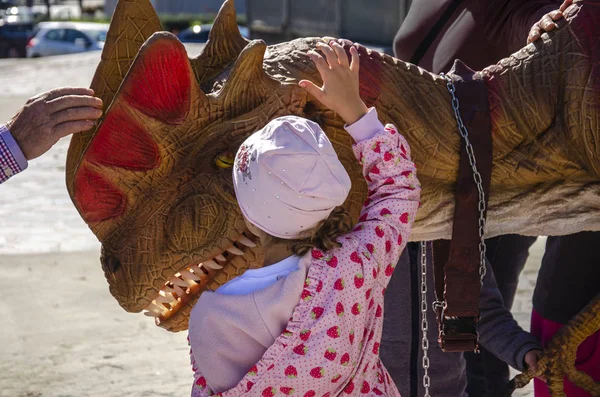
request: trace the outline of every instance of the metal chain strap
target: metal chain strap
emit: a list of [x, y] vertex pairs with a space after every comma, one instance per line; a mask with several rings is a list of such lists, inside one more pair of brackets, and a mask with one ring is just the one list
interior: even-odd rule
[[426, 253], [427, 251], [426, 242], [421, 242], [421, 318], [422, 340], [422, 350], [423, 352], [422, 365], [424, 372], [423, 379], [424, 393], [424, 397], [430, 397], [429, 391], [430, 383], [430, 378], [428, 374], [429, 364], [428, 352], [429, 344], [427, 336], [428, 331], [427, 310], [427, 258]]
[[477, 186], [479, 197], [478, 203], [479, 215], [479, 229], [478, 229], [480, 240], [479, 246], [480, 258], [480, 266], [479, 271], [481, 284], [483, 284], [483, 279], [486, 273], [485, 259], [486, 255], [486, 246], [484, 238], [485, 227], [486, 225], [485, 212], [486, 208], [485, 195], [483, 188], [481, 176], [477, 168], [473, 147], [469, 139], [468, 131], [463, 122], [459, 110], [459, 101], [455, 94], [456, 89], [450, 77], [441, 72], [440, 76], [446, 80], [447, 84], [447, 88], [452, 97], [452, 106], [460, 133], [465, 142], [466, 151], [468, 156], [469, 162], [471, 166], [474, 180]]
[[[455, 94], [456, 89], [450, 77], [441, 72], [440, 76], [446, 80], [447, 88], [452, 97], [452, 106], [459, 130], [460, 134], [464, 141], [469, 162], [472, 169], [473, 178], [478, 190], [478, 206], [479, 214], [478, 229], [479, 239], [480, 264], [479, 271], [481, 285], [486, 274], [485, 258], [486, 256], [486, 246], [484, 236], [486, 224], [485, 213], [486, 208], [485, 195], [483, 188], [482, 178], [477, 168], [475, 155], [473, 147], [469, 139], [468, 131], [462, 120], [459, 110], [459, 101]], [[424, 393], [424, 397], [431, 397], [429, 393], [430, 384], [430, 379], [428, 372], [430, 363], [428, 355], [429, 342], [427, 336], [428, 331], [427, 310], [427, 249], [426, 242], [421, 242], [421, 314], [422, 348], [423, 353], [422, 364], [424, 372], [423, 379]], [[436, 302], [432, 304], [442, 307], [446, 302]]]

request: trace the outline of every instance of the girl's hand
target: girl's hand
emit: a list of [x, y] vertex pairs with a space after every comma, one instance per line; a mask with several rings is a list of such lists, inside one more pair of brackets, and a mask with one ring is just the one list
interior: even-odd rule
[[328, 44], [320, 43], [316, 47], [322, 51], [325, 57], [312, 50], [308, 54], [315, 64], [323, 81], [323, 87], [319, 87], [309, 80], [300, 80], [299, 85], [324, 105], [339, 114], [348, 125], [352, 124], [360, 119], [367, 113], [368, 109], [360, 97], [359, 92], [359, 56], [357, 50], [353, 45], [350, 49], [351, 61], [350, 65], [345, 51], [339, 43], [332, 41]]
[[[527, 352], [524, 358], [524, 361], [526, 365], [527, 369], [529, 369], [535, 372], [538, 370], [538, 362], [541, 357], [543, 351], [535, 349], [528, 352]], [[537, 378], [545, 382], [547, 381], [545, 377], [541, 376]]]

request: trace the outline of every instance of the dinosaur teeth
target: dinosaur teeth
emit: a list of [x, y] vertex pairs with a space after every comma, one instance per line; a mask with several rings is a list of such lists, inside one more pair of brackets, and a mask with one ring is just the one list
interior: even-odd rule
[[239, 237], [237, 241], [242, 244], [248, 247], [252, 248], [256, 247], [256, 244], [250, 240], [250, 239], [243, 235]]
[[176, 301], [177, 300], [176, 296], [172, 295], [174, 294], [164, 289], [159, 291], [159, 297], [164, 297], [162, 298], [168, 299], [168, 302]]
[[154, 302], [152, 303], [150, 303], [146, 308], [148, 311], [159, 316], [163, 313], [162, 312], [167, 310], [166, 308], [157, 306]]
[[[144, 310], [143, 314], [148, 317], [157, 318], [162, 321], [177, 312], [181, 304], [185, 304], [188, 300], [198, 292], [197, 290], [203, 278], [210, 274], [208, 270], [220, 270], [224, 268], [224, 264], [229, 261], [238, 267], [246, 265], [246, 260], [243, 256], [245, 247], [254, 248], [257, 244], [245, 235], [241, 235], [234, 243], [221, 254], [197, 264], [192, 264], [178, 272], [166, 282], [155, 298]], [[229, 252], [233, 256], [227, 256]]]
[[192, 280], [193, 281], [200, 281], [200, 276], [195, 274], [189, 270], [187, 269], [180, 271], [181, 276], [184, 280], [188, 281]]
[[197, 264], [199, 265], [193, 265], [190, 267], [193, 272], [197, 275], [209, 274], [208, 273], [208, 271], [202, 267], [202, 264]]
[[176, 286], [178, 286], [187, 289], [190, 285], [191, 284], [184, 280], [183, 280], [180, 278], [181, 274], [179, 273], [177, 274], [169, 280], [172, 283]]
[[[176, 285], [173, 283], [174, 285], [172, 286], [165, 286], [163, 289], [163, 291], [172, 295], [175, 294], [178, 296], [181, 296], [185, 294], [185, 290], [183, 289], [178, 285]], [[187, 284], [188, 283], [182, 282], [186, 284], [185, 286], [187, 290]]]
[[161, 296], [160, 294], [161, 290], [159, 293], [159, 294], [154, 300], [153, 302], [158, 303], [166, 303], [168, 304], [174, 300], [175, 299], [169, 298], [171, 297]]
[[144, 311], [143, 313], [144, 315], [149, 317], [153, 317], [155, 318], [160, 316], [160, 313], [156, 313], [151, 311]]
[[240, 255], [241, 257], [245, 253], [238, 248], [234, 246], [231, 247], [226, 250], [232, 254], [236, 255]]
[[217, 270], [223, 269], [223, 266], [218, 264], [212, 260], [207, 260], [202, 263], [203, 266], [210, 269]]

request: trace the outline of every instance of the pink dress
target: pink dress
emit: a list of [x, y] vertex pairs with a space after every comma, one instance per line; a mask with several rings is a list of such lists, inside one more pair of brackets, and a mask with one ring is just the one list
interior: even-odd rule
[[[406, 244], [419, 205], [420, 189], [407, 141], [390, 124], [384, 128], [377, 120], [375, 110], [370, 110], [377, 123], [373, 132], [349, 130], [356, 141], [354, 152], [362, 165], [369, 192], [358, 223], [351, 233], [339, 238], [342, 247], [324, 253], [314, 248], [307, 258], [306, 276], [299, 300], [285, 329], [266, 350], [260, 359], [233, 388], [216, 394], [207, 385], [207, 380], [196, 367], [192, 397], [219, 396], [277, 396], [290, 395], [307, 397], [316, 396], [343, 396], [347, 395], [396, 396], [400, 395], [378, 355], [383, 324], [384, 292], [400, 255]], [[219, 362], [212, 362], [216, 368]]]

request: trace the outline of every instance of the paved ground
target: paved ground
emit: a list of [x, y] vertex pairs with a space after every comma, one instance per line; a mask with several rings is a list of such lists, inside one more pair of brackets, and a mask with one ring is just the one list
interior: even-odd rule
[[[42, 158], [32, 162], [29, 170], [2, 185], [0, 200], [0, 287], [3, 297], [0, 313], [3, 322], [0, 335], [0, 397], [84, 397], [101, 395], [105, 397], [188, 396], [191, 379], [185, 335], [168, 333], [155, 327], [145, 316], [125, 313], [110, 296], [98, 260], [99, 244], [80, 218], [69, 199], [64, 182], [64, 166], [68, 139], [64, 139]], [[97, 53], [46, 59], [0, 61], [0, 122], [4, 122], [31, 96], [42, 91], [64, 85], [88, 85], [99, 58]], [[543, 249], [543, 240], [538, 240], [521, 279], [513, 314], [524, 328], [529, 328], [530, 301]], [[527, 389], [518, 396], [532, 396], [531, 390]]]

